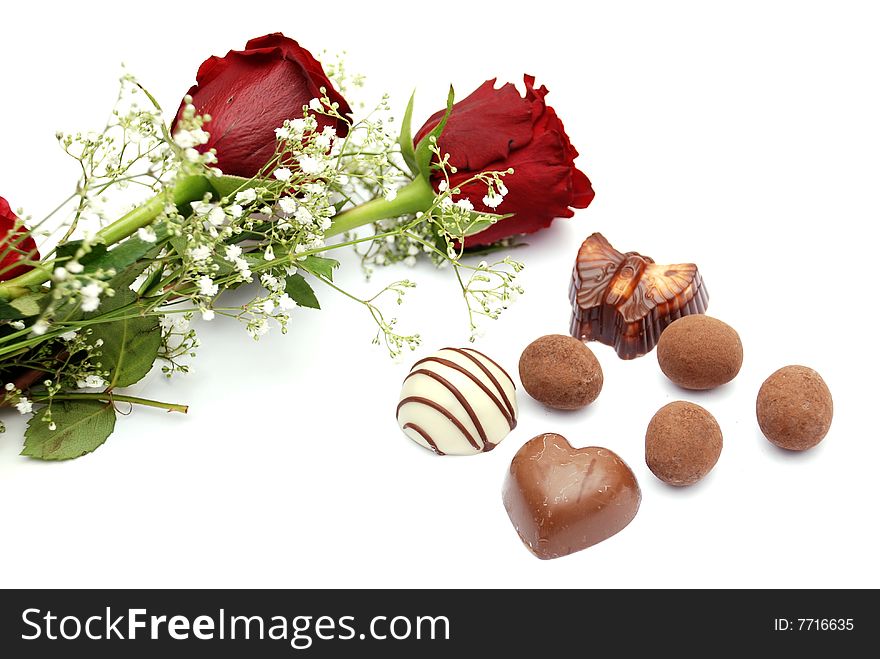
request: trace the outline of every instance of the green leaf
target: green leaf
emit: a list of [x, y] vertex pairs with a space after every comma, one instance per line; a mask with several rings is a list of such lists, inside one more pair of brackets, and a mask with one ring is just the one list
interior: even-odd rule
[[49, 302], [48, 295], [41, 293], [31, 293], [10, 301], [0, 300], [0, 320], [18, 320], [37, 315], [43, 311]]
[[411, 173], [416, 177], [420, 173], [418, 167], [411, 129], [412, 117], [414, 105], [415, 91], [411, 96], [404, 115], [398, 140], [402, 156]]
[[97, 401], [58, 401], [52, 404], [52, 418], [57, 427], [54, 431], [49, 429], [49, 424], [42, 422], [42, 414], [34, 414], [28, 423], [22, 455], [43, 460], [65, 460], [80, 457], [93, 451], [103, 444], [115, 428], [116, 412], [113, 404]]
[[[140, 306], [136, 305], [125, 312], [135, 316], [93, 325], [91, 338], [92, 344], [100, 338], [104, 343], [100, 349], [102, 353], [100, 360], [102, 368], [110, 371], [110, 378], [108, 388], [128, 386], [137, 382], [149, 372], [158, 355], [161, 344], [161, 335], [158, 318], [154, 316], [137, 316], [140, 310]], [[131, 289], [116, 290], [114, 297], [106, 297], [97, 311], [91, 317], [98, 316], [121, 308], [137, 301], [137, 296]]]
[[[58, 245], [55, 251], [56, 258], [60, 259], [69, 260], [74, 258], [83, 245], [83, 240], [74, 240]], [[97, 243], [91, 247], [90, 251], [82, 256], [78, 261], [84, 266], [89, 266], [91, 263], [100, 258], [107, 252], [107, 247], [101, 243]]]
[[145, 241], [135, 236], [128, 239], [95, 259], [91, 259], [85, 269], [87, 272], [102, 269], [106, 270], [113, 269], [120, 272], [142, 259], [158, 253], [162, 247], [157, 244], [164, 241], [169, 235], [167, 228], [164, 222], [153, 226], [157, 239], [154, 243]]
[[33, 293], [18, 298], [12, 301], [10, 305], [19, 311], [24, 317], [38, 315], [48, 304], [47, 295], [37, 293]]
[[[479, 233], [483, 231], [493, 224], [491, 218], [494, 218], [497, 223], [513, 216], [515, 214], [507, 214], [503, 215], [469, 212], [470, 217], [473, 222], [465, 233], [465, 236], [470, 236]], [[486, 219], [478, 220], [478, 218], [489, 218], [491, 219]]]
[[311, 286], [299, 273], [287, 277], [285, 291], [289, 297], [295, 301], [299, 306], [317, 309], [321, 309], [318, 300]]
[[[120, 272], [138, 261], [158, 252], [160, 248], [157, 244], [165, 240], [168, 236], [167, 227], [162, 222], [153, 226], [157, 237], [157, 242], [147, 242], [135, 236], [129, 238], [109, 251], [106, 246], [100, 243], [93, 245], [91, 251], [81, 257], [79, 261], [84, 267], [84, 272], [94, 272], [101, 269], [106, 270], [113, 269]], [[75, 240], [59, 245], [56, 251], [57, 258], [70, 259], [74, 258], [84, 242], [80, 240]]]
[[25, 317], [22, 313], [8, 302], [4, 300], [0, 299], [0, 320], [18, 320]]
[[333, 280], [333, 270], [339, 266], [340, 262], [334, 259], [311, 255], [306, 257], [303, 261], [297, 263], [298, 266], [314, 275], [322, 277], [331, 281]]
[[430, 150], [432, 137], [438, 139], [445, 128], [451, 114], [454, 103], [454, 91], [452, 86], [450, 86], [447, 101], [447, 106], [443, 117], [436, 127], [429, 132], [419, 143], [415, 149], [415, 153], [417, 169], [420, 174], [426, 178], [430, 177], [430, 168], [434, 153]]

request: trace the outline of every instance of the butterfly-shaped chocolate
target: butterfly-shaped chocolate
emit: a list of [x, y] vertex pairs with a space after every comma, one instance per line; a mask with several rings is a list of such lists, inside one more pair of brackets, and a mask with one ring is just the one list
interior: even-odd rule
[[705, 312], [708, 304], [708, 294], [695, 264], [658, 265], [650, 258], [634, 252], [620, 253], [598, 232], [586, 238], [579, 251], [573, 272], [570, 294], [573, 310], [571, 334], [582, 340], [597, 340], [613, 347], [621, 358], [630, 359], [646, 354], [655, 347], [661, 332], [671, 323], [682, 316]]

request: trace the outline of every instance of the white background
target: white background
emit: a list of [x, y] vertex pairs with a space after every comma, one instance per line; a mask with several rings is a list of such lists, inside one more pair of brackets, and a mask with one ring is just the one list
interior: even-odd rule
[[[514, 373], [522, 347], [541, 334], [567, 332], [570, 311], [566, 295], [572, 261], [582, 238], [599, 229], [621, 250], [639, 250], [662, 262], [697, 261], [711, 294], [710, 313], [738, 328], [745, 347], [744, 369], [733, 383], [712, 393], [685, 393], [664, 380], [653, 355], [623, 363], [605, 346], [594, 347], [605, 371], [605, 388], [594, 406], [574, 414], [546, 411], [520, 390], [520, 425], [493, 453], [466, 458], [437, 458], [403, 437], [393, 420], [399, 385], [411, 362], [444, 345], [466, 345], [467, 329], [459, 295], [448, 271], [392, 269], [365, 283], [353, 258], [344, 258], [338, 281], [361, 293], [407, 275], [421, 284], [400, 311], [401, 325], [421, 331], [424, 348], [397, 366], [369, 342], [374, 328], [365, 312], [329, 290], [319, 290], [323, 311], [298, 310], [290, 333], [253, 342], [232, 320], [200, 325], [203, 346], [191, 375], [168, 382], [154, 375], [139, 390], [144, 395], [191, 404], [188, 417], [141, 409], [118, 421], [116, 434], [92, 456], [50, 465], [18, 457], [24, 425], [13, 410], [2, 413], [9, 430], [0, 439], [0, 584], [6, 586], [459, 587], [723, 587], [880, 586], [878, 574], [877, 289], [876, 249], [880, 168], [880, 44], [872, 3], [740, 2], [721, 10], [716, 3], [469, 3], [272, 3], [212, 5], [93, 3], [45, 7], [17, 2], [3, 10], [0, 50], [0, 194], [39, 217], [70, 192], [77, 171], [56, 146], [54, 132], [102, 126], [123, 60], [172, 113], [205, 57], [243, 46], [248, 37], [281, 30], [315, 52], [348, 50], [349, 67], [369, 75], [368, 100], [387, 89], [401, 112], [412, 87], [418, 87], [417, 123], [442, 104], [449, 81], [464, 95], [488, 77], [517, 80], [527, 71], [546, 84], [598, 193], [592, 206], [533, 239], [516, 257], [526, 262], [525, 295], [476, 345]], [[643, 488], [643, 506], [633, 523], [613, 539], [567, 558], [542, 563], [522, 547], [501, 505], [501, 482], [510, 460], [523, 441], [544, 431], [561, 432], [576, 446], [601, 445], [615, 450], [632, 466]], [[824, 376], [834, 396], [836, 418], [821, 446], [804, 454], [785, 454], [762, 438], [754, 417], [755, 393], [766, 375], [789, 362], [810, 365]], [[683, 398], [698, 402], [715, 414], [724, 432], [724, 450], [716, 469], [699, 485], [683, 490], [668, 488], [651, 476], [643, 461], [643, 433], [652, 414], [666, 402]]]

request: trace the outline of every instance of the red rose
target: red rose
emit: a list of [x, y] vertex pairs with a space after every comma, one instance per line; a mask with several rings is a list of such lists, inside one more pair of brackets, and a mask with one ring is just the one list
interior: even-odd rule
[[0, 196], [0, 281], [9, 280], [25, 273], [33, 268], [26, 264], [15, 265], [22, 261], [39, 259], [36, 243], [23, 226], [16, 227], [17, 217], [12, 211], [6, 199]]
[[[302, 117], [303, 107], [312, 99], [321, 97], [320, 87], [324, 87], [330, 100], [337, 103], [339, 113], [345, 116], [351, 113], [351, 107], [333, 87], [319, 62], [295, 41], [278, 33], [249, 40], [244, 51], [231, 51], [223, 58], [212, 56], [201, 65], [197, 74], [197, 84], [187, 92], [193, 99], [197, 114], [209, 114], [212, 120], [204, 126], [210, 135], [209, 141], [200, 150], [216, 149], [219, 168], [225, 173], [251, 178], [261, 170], [273, 156], [276, 146], [275, 128], [281, 127], [284, 120]], [[322, 115], [316, 115], [319, 127], [332, 126], [343, 136], [347, 134], [348, 124]], [[182, 102], [174, 125], [179, 121], [184, 107]]]
[[[572, 208], [586, 208], [595, 197], [589, 178], [573, 164], [578, 155], [554, 110], [545, 103], [546, 87], [534, 88], [534, 76], [525, 75], [526, 97], [521, 97], [514, 85], [509, 83], [495, 90], [495, 79], [487, 81], [465, 99], [455, 104], [446, 126], [439, 139], [439, 148], [450, 155], [450, 164], [459, 170], [450, 176], [451, 186], [461, 188], [462, 196], [469, 198], [477, 211], [502, 214], [515, 214], [466, 239], [467, 247], [487, 245], [512, 235], [535, 232], [550, 225], [555, 218], [573, 216]], [[461, 186], [462, 182], [483, 171], [503, 171], [513, 167], [515, 173], [503, 179], [509, 191], [496, 211], [481, 202], [486, 193], [485, 183], [475, 183]], [[415, 136], [416, 144], [441, 121], [444, 111], [439, 111], [430, 118]], [[434, 173], [432, 183], [436, 189], [443, 176]]]

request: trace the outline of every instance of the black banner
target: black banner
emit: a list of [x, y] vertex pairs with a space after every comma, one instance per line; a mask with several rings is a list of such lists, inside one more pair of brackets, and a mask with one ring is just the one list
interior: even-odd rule
[[589, 591], [509, 590], [505, 591], [231, 590], [172, 591], [152, 590], [126, 591], [84, 591], [5, 591], [0, 594], [0, 643], [4, 656], [54, 657], [80, 651], [93, 658], [129, 656], [194, 657], [218, 651], [240, 652], [249, 657], [345, 656], [374, 651], [382, 656], [449, 656], [450, 652], [476, 653], [478, 648], [545, 657], [579, 648], [586, 652], [617, 647], [623, 657], [641, 648], [681, 656], [714, 654], [716, 650], [826, 650], [839, 652], [864, 646], [864, 640], [878, 635], [878, 610], [875, 591]]

